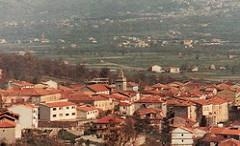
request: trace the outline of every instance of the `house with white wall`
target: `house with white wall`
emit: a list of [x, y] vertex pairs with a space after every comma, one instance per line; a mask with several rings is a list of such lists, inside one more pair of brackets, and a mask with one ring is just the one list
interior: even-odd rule
[[56, 101], [41, 103], [39, 105], [39, 110], [40, 120], [55, 121], [71, 120], [75, 120], [77, 116], [76, 107], [78, 106], [75, 103], [67, 101], [68, 100], [58, 100], [60, 101]]
[[16, 140], [21, 138], [21, 130], [22, 130], [21, 126], [17, 123], [13, 121], [9, 120], [5, 118], [0, 120], [0, 141], [2, 141], [8, 144], [11, 144], [15, 142]]
[[179, 127], [175, 129], [171, 132], [171, 145], [174, 146], [180, 146], [178, 145], [187, 146], [193, 146], [194, 143], [193, 138], [193, 129], [191, 128]]
[[92, 106], [82, 105], [83, 106], [78, 106], [77, 109], [77, 118], [80, 119], [88, 119], [86, 120], [91, 119], [96, 119], [99, 115], [99, 111], [96, 107]]
[[22, 127], [23, 128], [29, 129], [33, 128], [37, 128], [38, 126], [38, 106], [31, 104], [25, 103], [21, 103], [23, 104], [18, 104], [12, 105], [7, 108], [8, 110], [14, 113], [19, 114], [19, 122], [18, 122]]
[[126, 102], [120, 102], [119, 105], [119, 111], [121, 115], [133, 116], [131, 115], [133, 115], [135, 111], [135, 107], [134, 104]]

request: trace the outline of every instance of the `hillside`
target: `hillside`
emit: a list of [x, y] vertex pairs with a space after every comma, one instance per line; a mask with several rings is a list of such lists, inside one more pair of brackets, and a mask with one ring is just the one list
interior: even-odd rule
[[[32, 0], [0, 0], [0, 20], [3, 31], [0, 32], [0, 37], [10, 37], [9, 35], [16, 36], [16, 33], [12, 33], [8, 28], [3, 27], [6, 22], [18, 22], [18, 26], [22, 28], [21, 24], [25, 26], [32, 22], [39, 25], [41, 21], [47, 21], [50, 28], [53, 23], [62, 20], [74, 18], [76, 20], [82, 20], [87, 21], [84, 23], [92, 23], [88, 20], [103, 20], [107, 19], [114, 20], [122, 20], [126, 22], [117, 23], [121, 25], [113, 24], [107, 27], [115, 28], [112, 30], [106, 30], [110, 33], [129, 32], [133, 34], [155, 35], [160, 37], [177, 39], [192, 38], [198, 39], [211, 38], [220, 38], [226, 40], [236, 41], [240, 30], [239, 23], [240, 14], [238, 13], [240, 8], [240, 3], [236, 0], [227, 1], [223, 0], [167, 0], [130, 0], [79, 0], [40, 0], [36, 1]], [[36, 33], [36, 36], [40, 36], [40, 32], [45, 32], [44, 28], [38, 32], [34, 31], [27, 32], [25, 29], [24, 35], [28, 35], [34, 37], [31, 33]], [[84, 29], [89, 29], [82, 24], [82, 23], [78, 21], [79, 25]], [[17, 30], [19, 34], [24, 33], [20, 30]], [[131, 28], [130, 31], [123, 28]], [[158, 35], [159, 32], [163, 35]], [[104, 31], [98, 33], [104, 33]]]

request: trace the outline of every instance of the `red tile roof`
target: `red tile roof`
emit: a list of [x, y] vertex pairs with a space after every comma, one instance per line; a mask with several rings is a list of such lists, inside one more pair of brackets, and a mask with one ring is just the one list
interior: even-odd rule
[[121, 95], [128, 97], [132, 97], [137, 95], [139, 93], [137, 91], [127, 90], [125, 91], [116, 91], [115, 94], [116, 92], [119, 93]]
[[78, 93], [76, 94], [70, 95], [69, 97], [65, 97], [70, 101], [75, 102], [92, 102], [97, 101], [106, 100], [110, 99], [108, 97], [104, 97], [99, 95], [93, 96], [95, 95], [89, 96], [91, 95], [86, 95], [82, 93]]
[[91, 96], [94, 101], [108, 100], [110, 99], [106, 96], [100, 95], [96, 95], [98, 96]]
[[24, 106], [30, 108], [38, 108], [38, 106], [33, 104], [27, 103], [20, 103], [18, 104], [14, 104], [8, 107], [9, 108], [16, 106]]
[[202, 141], [207, 142], [219, 142], [224, 140], [226, 139], [221, 136], [217, 136], [214, 134], [206, 134], [202, 140]]
[[111, 88], [116, 88], [116, 85], [115, 84], [111, 84], [111, 85], [106, 84], [105, 86], [108, 88], [113, 89]]
[[30, 88], [25, 88], [21, 89], [19, 88], [15, 88], [13, 89], [5, 90], [1, 90], [0, 93], [4, 94], [5, 95], [11, 95], [26, 96], [38, 96], [49, 95], [54, 94], [61, 93], [61, 91], [56, 89], [46, 89]]
[[192, 99], [185, 97], [180, 97], [181, 100], [192, 101], [190, 102], [196, 103], [202, 105], [211, 105], [209, 104], [217, 105], [221, 104], [226, 103], [229, 101], [224, 99], [217, 97], [219, 96], [215, 96], [209, 99]]
[[142, 98], [134, 103], [161, 103], [165, 102], [166, 99], [164, 97], [156, 96], [149, 96], [145, 97], [140, 97]]
[[77, 91], [82, 89], [86, 86], [84, 85], [77, 85], [73, 87], [73, 90]]
[[231, 86], [224, 83], [220, 83], [222, 84], [218, 84], [217, 87], [218, 90], [230, 90], [235, 91], [235, 89], [231, 87]]
[[0, 116], [8, 114], [7, 115], [18, 117], [21, 116], [19, 114], [11, 112], [12, 111], [3, 111], [5, 112], [1, 112], [0, 115]]
[[109, 91], [109, 90], [106, 86], [105, 84], [95, 84], [91, 85], [87, 85], [87, 89], [88, 88], [96, 92], [100, 92]]
[[86, 112], [95, 110], [99, 110], [95, 107], [93, 106], [81, 105], [83, 106], [78, 106], [77, 109], [78, 110]]
[[173, 122], [173, 124], [169, 124], [169, 126], [174, 127], [179, 127], [179, 123], [180, 124], [185, 127], [192, 127], [196, 124], [198, 123], [196, 122], [191, 120], [191, 119], [180, 117], [177, 116], [177, 117], [170, 118], [168, 121], [171, 123], [172, 120]]
[[127, 82], [127, 87], [133, 87], [137, 86], [137, 84], [132, 82]]
[[180, 82], [174, 81], [176, 82], [172, 82], [166, 85], [169, 85], [167, 86], [176, 87], [185, 86], [185, 84]]
[[113, 115], [110, 115], [106, 116], [94, 122], [96, 124], [108, 124], [112, 123], [119, 124], [123, 122], [124, 122], [124, 120], [120, 118], [116, 117], [118, 116]]
[[125, 102], [121, 102], [120, 101], [119, 106], [131, 106], [133, 104]]
[[0, 121], [0, 128], [12, 128], [16, 127], [16, 123], [7, 119], [3, 119], [1, 120]]
[[72, 91], [70, 92], [75, 91], [71, 88], [69, 88], [65, 86], [60, 85], [59, 84], [58, 89], [62, 91], [67, 92]]
[[110, 98], [112, 98], [119, 101], [127, 101], [131, 100], [127, 97], [120, 95], [114, 94], [110, 96], [112, 97]]
[[219, 145], [220, 146], [240, 146], [240, 141], [232, 138], [231, 139], [227, 139], [220, 142]]
[[194, 131], [194, 128], [190, 128], [182, 126], [175, 128], [174, 130], [178, 128], [185, 130], [191, 133], [195, 132]]
[[187, 107], [195, 105], [193, 102], [189, 101], [187, 101], [179, 99], [168, 99], [167, 101], [167, 105], [178, 106], [183, 107]]
[[210, 129], [210, 133], [215, 134], [217, 134], [220, 135], [218, 134], [223, 135], [236, 135], [240, 136], [240, 129], [236, 129], [229, 127], [213, 127], [211, 128]]
[[161, 109], [155, 108], [148, 108], [144, 109], [141, 109], [137, 112], [141, 115], [145, 115], [151, 113], [157, 114], [161, 114]]
[[162, 88], [166, 86], [166, 85], [159, 83], [156, 84], [151, 86], [153, 88]]
[[59, 107], [72, 106], [76, 106], [76, 104], [72, 102], [66, 101], [59, 101], [55, 102], [51, 102], [43, 103], [40, 104], [51, 108], [55, 107]]
[[140, 94], [144, 94], [147, 95], [145, 94], [149, 95], [147, 94], [154, 95], [158, 95], [162, 93], [162, 91], [156, 90], [145, 90], [140, 92], [142, 93]]

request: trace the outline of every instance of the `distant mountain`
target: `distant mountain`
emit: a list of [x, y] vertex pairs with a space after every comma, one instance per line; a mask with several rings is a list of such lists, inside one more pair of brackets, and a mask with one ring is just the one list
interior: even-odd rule
[[44, 20], [55, 21], [72, 18], [81, 19], [91, 19], [95, 20], [114, 19], [119, 19], [140, 18], [144, 20], [147, 17], [154, 17], [150, 20], [145, 20], [153, 23], [143, 25], [143, 26], [134, 25], [134, 27], [143, 27], [140, 29], [136, 29], [135, 33], [145, 27], [152, 27], [145, 30], [160, 32], [165, 31], [165, 35], [171, 38], [193, 38], [200, 39], [206, 37], [221, 38], [225, 39], [228, 38], [233, 39], [237, 38], [240, 31], [240, 12], [239, 14], [240, 6], [240, 1], [236, 0], [0, 0], [0, 22], [12, 21], [16, 21], [20, 22], [25, 21], [37, 21]]
[[15, 19], [52, 18], [61, 18], [68, 17], [73, 15], [82, 16], [101, 17], [105, 17], [117, 15], [121, 15], [127, 13], [155, 13], [168, 14], [173, 16], [178, 15], [186, 16], [190, 16], [225, 15], [223, 14], [230, 15], [239, 11], [240, 7], [240, 2], [237, 0], [146, 0], [83, 0], [6, 0], [0, 0], [0, 16], [1, 20], [11, 19]]

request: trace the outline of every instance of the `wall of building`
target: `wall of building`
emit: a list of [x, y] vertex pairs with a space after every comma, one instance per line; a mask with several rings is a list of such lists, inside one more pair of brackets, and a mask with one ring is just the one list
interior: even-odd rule
[[49, 110], [52, 110], [48, 107], [41, 105], [39, 105], [39, 115], [40, 115], [39, 119], [42, 120], [46, 120], [50, 121], [51, 120], [51, 116], [50, 118], [51, 115], [51, 111]]
[[173, 130], [171, 136], [171, 145], [177, 145], [192, 146], [193, 144], [193, 134], [187, 131], [180, 128], [177, 128]]
[[114, 106], [114, 104], [111, 99], [106, 99], [108, 100], [104, 100], [94, 101], [94, 106], [104, 111], [111, 110], [113, 110]]
[[6, 143], [12, 143], [16, 140], [15, 129], [16, 128], [0, 128], [0, 140], [5, 140]]
[[53, 108], [49, 108], [50, 110], [50, 116], [51, 121], [55, 121], [68, 120], [76, 119], [77, 115], [76, 108], [76, 106], [67, 106], [65, 107], [59, 107]]
[[119, 108], [120, 114], [122, 114], [132, 116], [134, 114], [135, 110], [135, 109], [134, 105], [130, 105], [132, 106], [120, 106], [120, 110]]
[[13, 106], [9, 108], [8, 109], [8, 110], [14, 112], [12, 113], [16, 113], [20, 115], [19, 120], [19, 124], [24, 128], [34, 128], [38, 127], [38, 108], [31, 108], [23, 106]]
[[77, 118], [80, 119], [96, 119], [98, 117], [99, 113], [99, 111], [97, 110], [89, 111], [87, 112], [79, 110], [77, 112]]

